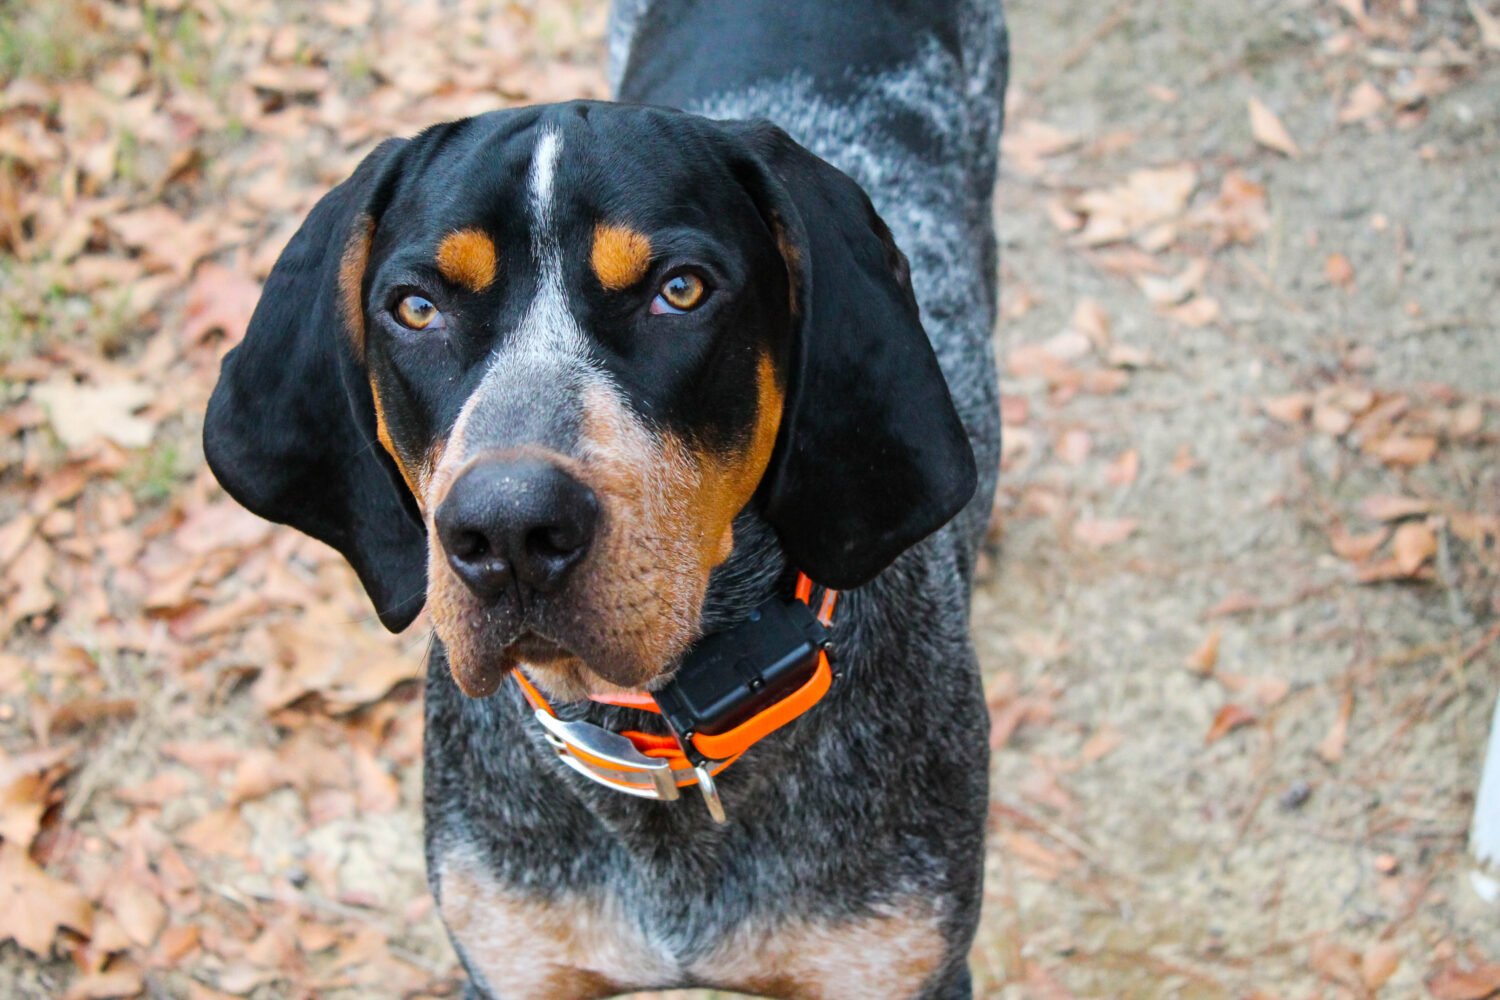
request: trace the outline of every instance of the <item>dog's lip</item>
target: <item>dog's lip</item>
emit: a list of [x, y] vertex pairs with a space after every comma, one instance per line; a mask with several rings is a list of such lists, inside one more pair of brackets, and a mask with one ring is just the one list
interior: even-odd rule
[[502, 655], [513, 660], [544, 667], [561, 660], [576, 658], [575, 654], [562, 643], [534, 630], [529, 629], [520, 633], [505, 648]]
[[573, 658], [574, 654], [557, 641], [531, 630], [525, 630], [518, 634], [495, 655], [476, 658], [475, 662], [460, 663], [450, 659], [450, 673], [463, 693], [472, 698], [485, 698], [496, 691], [508, 673], [522, 663], [545, 668]]

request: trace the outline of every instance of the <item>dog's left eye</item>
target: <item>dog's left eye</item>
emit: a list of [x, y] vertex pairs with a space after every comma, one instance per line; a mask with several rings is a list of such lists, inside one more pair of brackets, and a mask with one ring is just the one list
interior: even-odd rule
[[401, 300], [395, 312], [398, 319], [404, 326], [414, 330], [424, 330], [441, 328], [445, 323], [441, 313], [431, 301], [419, 295], [408, 295]]
[[707, 294], [707, 286], [702, 278], [689, 272], [685, 272], [672, 277], [663, 283], [658, 294], [651, 303], [650, 312], [654, 314], [678, 314], [685, 313], [701, 305]]

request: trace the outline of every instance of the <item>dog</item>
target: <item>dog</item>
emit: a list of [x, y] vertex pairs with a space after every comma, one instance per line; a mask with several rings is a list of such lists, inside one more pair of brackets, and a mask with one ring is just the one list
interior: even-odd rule
[[[314, 208], [272, 269], [244, 340], [227, 355], [204, 422], [205, 454], [219, 482], [248, 509], [324, 540], [348, 558], [388, 629], [404, 629], [426, 605], [436, 634], [426, 679], [425, 814], [429, 882], [475, 999], [574, 1000], [656, 988], [707, 987], [781, 998], [970, 998], [967, 956], [980, 911], [987, 798], [988, 720], [968, 624], [971, 578], [996, 488], [1000, 425], [993, 348], [998, 257], [990, 213], [1009, 49], [998, 0], [622, 1], [609, 21], [613, 103], [584, 101], [493, 112], [384, 142]], [[742, 669], [764, 638], [762, 607], [801, 628], [795, 691], [770, 690], [757, 672], [734, 697], [767, 699], [721, 759], [669, 712], [667, 694], [712, 641]]]

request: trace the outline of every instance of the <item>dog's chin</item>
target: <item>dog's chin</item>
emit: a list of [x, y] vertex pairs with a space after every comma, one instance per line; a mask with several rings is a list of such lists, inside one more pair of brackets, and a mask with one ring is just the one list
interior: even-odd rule
[[529, 630], [518, 636], [496, 654], [488, 656], [458, 655], [450, 648], [449, 653], [450, 672], [461, 691], [470, 698], [484, 698], [494, 693], [509, 672], [522, 667], [528, 679], [548, 698], [563, 702], [582, 700], [593, 695], [608, 695], [641, 690], [663, 673], [664, 664], [638, 664], [621, 657], [605, 656], [596, 661], [587, 661], [560, 643]]

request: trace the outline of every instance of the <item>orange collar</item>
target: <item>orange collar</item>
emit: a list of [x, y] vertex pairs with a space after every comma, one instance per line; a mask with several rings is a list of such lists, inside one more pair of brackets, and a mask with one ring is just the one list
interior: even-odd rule
[[[512, 673], [532, 708], [545, 736], [564, 763], [591, 780], [627, 794], [662, 800], [677, 800], [679, 788], [697, 785], [715, 822], [726, 820], [713, 779], [759, 740], [804, 714], [827, 693], [834, 678], [826, 641], [816, 647], [816, 660], [810, 675], [787, 694], [726, 731], [718, 733], [693, 732], [658, 735], [632, 730], [612, 731], [588, 722], [561, 720], [544, 697], [518, 668]], [[663, 714], [655, 697], [648, 692], [627, 692], [590, 698], [595, 702]], [[824, 589], [814, 617], [824, 629], [830, 627], [838, 592]], [[813, 582], [804, 574], [798, 574], [794, 598], [812, 609]]]

